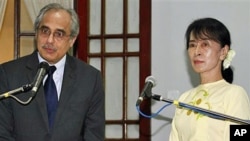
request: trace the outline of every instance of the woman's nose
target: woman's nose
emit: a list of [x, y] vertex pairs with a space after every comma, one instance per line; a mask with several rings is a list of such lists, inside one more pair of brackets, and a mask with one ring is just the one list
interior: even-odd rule
[[201, 47], [199, 43], [198, 43], [195, 50], [195, 55], [200, 55], [201, 53]]

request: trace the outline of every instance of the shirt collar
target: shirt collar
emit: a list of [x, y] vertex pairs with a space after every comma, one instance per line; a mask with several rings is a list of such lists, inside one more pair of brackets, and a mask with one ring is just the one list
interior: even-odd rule
[[[59, 72], [60, 70], [60, 72], [64, 70], [64, 68], [66, 60], [66, 55], [64, 55], [64, 57], [55, 64], [52, 65], [56, 66], [57, 70], [55, 71]], [[38, 54], [39, 63], [46, 61], [44, 62], [48, 62], [45, 60], [40, 56], [39, 52], [38, 51], [37, 55]], [[48, 64], [51, 65], [53, 64]]]

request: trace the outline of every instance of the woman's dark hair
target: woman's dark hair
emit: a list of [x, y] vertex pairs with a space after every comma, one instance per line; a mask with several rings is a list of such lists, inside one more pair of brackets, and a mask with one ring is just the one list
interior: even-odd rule
[[[230, 50], [231, 41], [230, 34], [230, 33], [225, 25], [219, 21], [213, 18], [202, 18], [194, 21], [189, 25], [186, 31], [185, 37], [186, 39], [186, 47], [188, 50], [189, 44], [189, 42], [191, 34], [192, 33], [196, 39], [203, 39], [208, 38], [217, 42], [221, 45], [222, 48], [226, 46], [224, 45], [228, 45]], [[223, 66], [220, 67], [222, 68], [221, 70], [223, 78], [228, 82], [231, 83], [233, 82], [233, 72], [231, 68], [223, 69]]]

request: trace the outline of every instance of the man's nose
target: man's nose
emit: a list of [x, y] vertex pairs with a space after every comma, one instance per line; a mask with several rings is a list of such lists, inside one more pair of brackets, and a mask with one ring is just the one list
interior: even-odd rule
[[48, 37], [47, 41], [49, 42], [53, 42], [54, 40], [54, 36], [51, 32], [50, 35]]

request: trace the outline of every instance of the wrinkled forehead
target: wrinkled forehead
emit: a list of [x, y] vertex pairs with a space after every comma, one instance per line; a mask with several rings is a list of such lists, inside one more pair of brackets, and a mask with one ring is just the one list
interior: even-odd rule
[[41, 21], [39, 27], [44, 26], [48, 27], [52, 29], [59, 29], [67, 31], [70, 31], [71, 22], [71, 18], [69, 14], [65, 10], [61, 9], [50, 9], [52, 10], [48, 10], [44, 15]]

